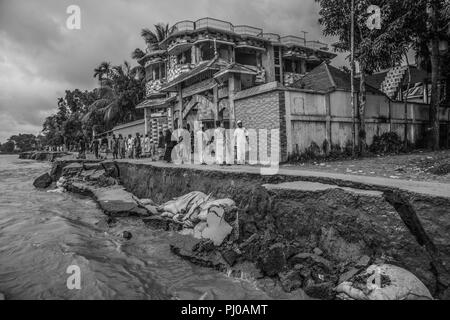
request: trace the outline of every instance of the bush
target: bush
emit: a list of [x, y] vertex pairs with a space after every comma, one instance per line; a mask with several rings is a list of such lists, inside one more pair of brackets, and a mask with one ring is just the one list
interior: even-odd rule
[[404, 149], [404, 144], [398, 134], [394, 132], [388, 132], [378, 136], [379, 135], [374, 136], [372, 145], [370, 147], [370, 152], [380, 154], [393, 153], [399, 153]]

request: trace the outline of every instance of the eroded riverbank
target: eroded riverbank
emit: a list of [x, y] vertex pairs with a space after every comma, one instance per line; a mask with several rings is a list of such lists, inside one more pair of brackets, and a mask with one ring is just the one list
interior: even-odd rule
[[[116, 219], [116, 223], [110, 225], [106, 223], [104, 214], [91, 198], [66, 192], [54, 192], [53, 187], [42, 190], [35, 189], [32, 184], [33, 178], [52, 168], [50, 163], [16, 159], [17, 155], [0, 157], [0, 292], [9, 300], [36, 299], [88, 299], [138, 299], [142, 300], [175, 299], [197, 299], [202, 296], [206, 299], [226, 299], [230, 300], [269, 299], [268, 295], [255, 287], [250, 281], [232, 278], [223, 273], [196, 266], [170, 253], [170, 240], [173, 233], [148, 228], [142, 220], [133, 217]], [[69, 265], [78, 265], [81, 270], [81, 290], [69, 290], [65, 284], [69, 276], [66, 272]], [[129, 241], [122, 237], [123, 231], [129, 231], [133, 236]]]
[[[254, 174], [209, 171], [181, 168], [163, 168], [151, 165], [122, 162], [103, 162], [102, 167], [127, 190], [139, 198], [149, 198], [159, 204], [192, 191], [201, 191], [212, 195], [217, 198], [231, 198], [237, 203], [239, 222], [238, 239], [230, 240], [218, 248], [200, 245], [200, 241], [174, 240], [171, 246], [172, 252], [194, 263], [224, 271], [231, 267], [233, 274], [247, 273], [259, 280], [259, 284], [267, 291], [280, 286], [286, 291], [294, 294], [303, 290], [313, 297], [327, 299], [334, 298], [336, 285], [343, 281], [354, 277], [372, 263], [390, 263], [408, 269], [421, 280], [435, 297], [448, 298], [448, 216], [450, 203], [448, 199], [425, 196], [390, 190], [363, 190], [345, 183], [346, 189], [328, 185], [295, 182], [295, 187], [281, 184], [298, 180], [293, 177], [281, 176], [264, 177]], [[135, 214], [149, 226], [166, 230], [178, 230], [179, 226], [158, 217], [150, 217]], [[52, 175], [57, 179], [68, 162], [56, 162]], [[365, 189], [374, 189], [367, 185]]]

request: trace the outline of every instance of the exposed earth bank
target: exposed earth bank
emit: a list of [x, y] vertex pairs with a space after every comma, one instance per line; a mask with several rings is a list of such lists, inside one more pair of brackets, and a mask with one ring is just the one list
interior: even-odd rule
[[[298, 181], [299, 177], [279, 176], [263, 176], [254, 174], [208, 171], [183, 168], [164, 168], [150, 165], [121, 162], [85, 163], [56, 161], [51, 172], [52, 181], [57, 181], [62, 175], [67, 178], [66, 189], [93, 196], [110, 219], [126, 215], [132, 215], [144, 220], [150, 227], [181, 231], [182, 227], [171, 220], [160, 218], [133, 197], [128, 196], [128, 191], [140, 199], [151, 199], [156, 205], [193, 191], [200, 191], [218, 198], [232, 198], [239, 210], [227, 220], [238, 222], [232, 235], [218, 248], [207, 242], [181, 235], [171, 245], [172, 252], [194, 263], [224, 271], [229, 269], [235, 275], [248, 274], [257, 279], [260, 286], [267, 291], [276, 290], [280, 287], [298, 297], [305, 291], [311, 298], [332, 299], [337, 295], [334, 289], [338, 284], [354, 278], [372, 264], [388, 263], [409, 270], [425, 284], [435, 298], [450, 299], [450, 273], [448, 268], [450, 261], [450, 199], [425, 196], [387, 189], [379, 190], [372, 186], [353, 185], [349, 182], [330, 181], [325, 184], [311, 181], [290, 185], [289, 182]], [[113, 190], [105, 193], [105, 187]]]

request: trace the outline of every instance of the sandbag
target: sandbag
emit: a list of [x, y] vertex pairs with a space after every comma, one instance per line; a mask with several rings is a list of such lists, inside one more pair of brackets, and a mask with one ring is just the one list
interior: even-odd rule
[[192, 205], [194, 205], [198, 202], [203, 202], [208, 196], [204, 193], [197, 191], [192, 192], [167, 202], [161, 206], [160, 206], [159, 210], [163, 212], [169, 212], [174, 215], [187, 213], [191, 209]]
[[392, 265], [384, 264], [378, 265], [371, 265], [361, 274], [356, 276], [348, 281], [342, 283], [336, 287], [337, 297], [346, 300], [350, 299], [353, 300], [432, 300], [433, 298], [425, 285], [414, 275], [410, 272], [402, 268]]

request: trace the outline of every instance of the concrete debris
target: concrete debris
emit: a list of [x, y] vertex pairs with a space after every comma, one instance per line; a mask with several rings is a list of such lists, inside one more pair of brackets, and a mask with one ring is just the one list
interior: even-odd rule
[[336, 287], [337, 297], [344, 300], [432, 300], [433, 298], [424, 284], [414, 275], [410, 272], [402, 268], [393, 265], [383, 264], [378, 265], [371, 265], [362, 273], [353, 277], [347, 281], [343, 282]]

